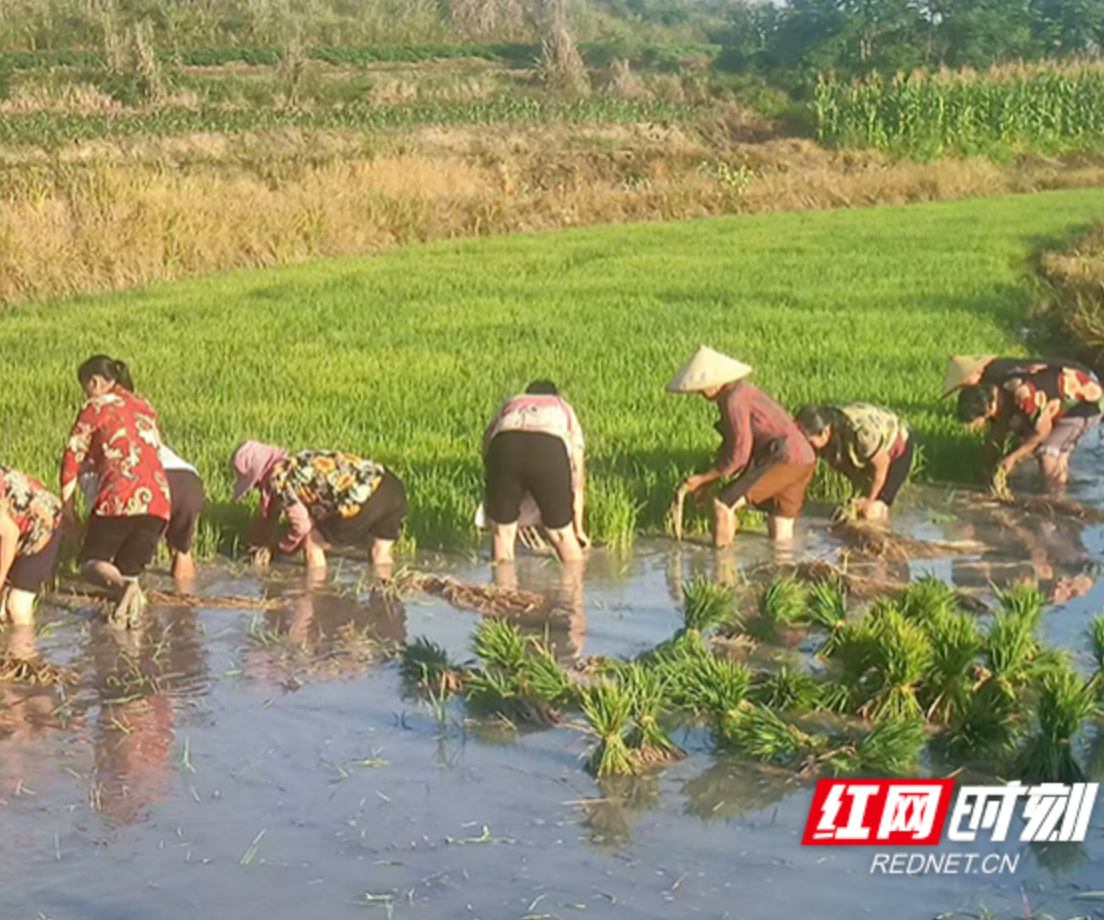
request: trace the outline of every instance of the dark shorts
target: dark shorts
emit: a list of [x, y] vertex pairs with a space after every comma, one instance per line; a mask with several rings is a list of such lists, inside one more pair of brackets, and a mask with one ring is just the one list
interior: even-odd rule
[[885, 483], [877, 498], [888, 506], [892, 505], [901, 489], [907, 481], [911, 471], [914, 454], [914, 445], [913, 440], [910, 436], [903, 451], [890, 465]]
[[754, 481], [749, 483], [746, 475], [737, 479], [718, 494], [718, 500], [731, 507], [743, 496], [749, 506], [781, 518], [797, 518], [804, 504], [806, 492], [815, 471], [815, 464], [796, 464], [780, 461], [754, 476]]
[[165, 535], [166, 542], [171, 550], [178, 553], [186, 553], [190, 552], [200, 515], [205, 505], [205, 496], [202, 481], [197, 474], [189, 470], [172, 470], [166, 472], [171, 494], [171, 517]]
[[540, 510], [543, 524], [548, 529], [557, 530], [571, 526], [573, 519], [573, 498], [571, 464], [563, 441], [554, 435], [529, 431], [509, 431], [498, 434], [491, 440], [485, 460], [486, 483], [485, 512], [497, 524], [513, 524], [518, 520], [522, 498], [527, 493], [531, 494]]
[[62, 541], [62, 531], [58, 526], [47, 544], [35, 554], [17, 556], [9, 570], [7, 584], [16, 589], [37, 594], [52, 577]]
[[110, 517], [93, 515], [90, 519], [79, 559], [80, 566], [95, 561], [109, 562], [115, 565], [123, 576], [137, 577], [153, 559], [167, 523], [159, 518], [148, 515], [128, 517]]
[[358, 513], [349, 518], [333, 517], [315, 522], [315, 528], [324, 540], [332, 545], [345, 546], [365, 545], [372, 538], [394, 542], [399, 539], [406, 510], [405, 488], [401, 480], [388, 470], [374, 492]]

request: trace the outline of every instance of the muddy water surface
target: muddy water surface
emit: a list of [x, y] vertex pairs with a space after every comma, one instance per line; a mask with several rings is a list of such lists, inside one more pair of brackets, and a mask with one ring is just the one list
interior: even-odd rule
[[[1056, 916], [1088, 915], [1104, 901], [1083, 900], [1084, 892], [1104, 888], [1104, 809], [1097, 808], [1086, 847], [1038, 857], [1028, 849], [1015, 876], [872, 877], [868, 848], [804, 848], [799, 845], [812, 789], [713, 755], [705, 737], [680, 737], [691, 756], [662, 773], [639, 781], [599, 786], [580, 767], [587, 739], [568, 728], [512, 736], [464, 723], [458, 704], [441, 713], [402, 696], [396, 666], [380, 660], [363, 634], [398, 643], [427, 635], [464, 659], [477, 616], [422, 597], [402, 599], [352, 594], [359, 571], [346, 564], [337, 576], [346, 593], [329, 588], [304, 596], [293, 568], [267, 584], [215, 568], [204, 571], [200, 593], [287, 595], [280, 610], [156, 609], [142, 633], [119, 638], [87, 613], [46, 609], [39, 651], [81, 670], [82, 686], [64, 694], [4, 688], [0, 724], [0, 914], [4, 920], [194, 920], [204, 918], [476, 917], [480, 918], [857, 917], [927, 918], [984, 904], [1007, 916], [1023, 916], [1024, 900]], [[897, 524], [919, 538], [980, 541], [987, 549], [972, 556], [907, 563], [908, 575], [930, 571], [980, 593], [1023, 574], [1038, 576], [1056, 603], [1044, 626], [1049, 641], [1081, 649], [1085, 624], [1104, 604], [1095, 569], [1104, 551], [1104, 531], [988, 510], [976, 511], [945, 490], [913, 490]], [[520, 586], [561, 595], [575, 605], [576, 615], [546, 625], [560, 655], [631, 655], [662, 641], [678, 627], [681, 583], [696, 572], [720, 578], [772, 556], [762, 538], [748, 534], [732, 554], [653, 542], [624, 557], [595, 553], [582, 586], [563, 584], [557, 568], [537, 558], [518, 561]], [[1096, 441], [1079, 456], [1075, 496], [1104, 500], [1094, 474]], [[809, 520], [799, 552], [829, 556], [837, 551], [820, 517]], [[490, 581], [487, 564], [421, 559], [467, 580]]]

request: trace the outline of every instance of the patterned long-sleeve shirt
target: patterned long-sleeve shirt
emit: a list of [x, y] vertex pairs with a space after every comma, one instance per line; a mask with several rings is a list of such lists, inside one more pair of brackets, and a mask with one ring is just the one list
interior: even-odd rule
[[843, 472], [864, 470], [869, 466], [873, 458], [884, 451], [888, 453], [890, 461], [896, 459], [905, 449], [909, 435], [909, 430], [904, 422], [892, 412], [869, 404], [853, 403], [834, 407], [835, 419], [829, 441], [821, 453], [822, 458], [832, 467]]
[[89, 399], [82, 408], [71, 431], [62, 464], [61, 485], [63, 497], [86, 465], [96, 472], [100, 488], [91, 509], [91, 514], [108, 517], [129, 517], [147, 515], [168, 521], [171, 514], [170, 489], [158, 452], [161, 440], [156, 413], [142, 397], [118, 388], [104, 395]]
[[724, 388], [718, 402], [720, 419], [716, 426], [722, 437], [722, 444], [717, 454], [716, 468], [724, 476], [734, 475], [746, 467], [755, 452], [776, 441], [783, 441], [782, 461], [795, 464], [813, 464], [817, 460], [814, 451], [791, 417], [776, 401], [753, 385], [744, 380]]
[[261, 483], [262, 505], [266, 507], [272, 502], [289, 517], [290, 531], [280, 544], [281, 551], [294, 552], [312, 530], [313, 522], [333, 517], [349, 518], [357, 514], [374, 494], [387, 471], [383, 466], [350, 453], [324, 450], [308, 450], [282, 459], [273, 464]]
[[1037, 425], [1043, 413], [1051, 403], [1058, 402], [1057, 418], [1069, 415], [1099, 415], [1104, 405], [1104, 388], [1093, 373], [1075, 366], [1052, 365], [1033, 373], [1008, 379], [1004, 384], [1004, 389], [1011, 395], [1014, 407], [1010, 411], [1019, 413], [1033, 426]]
[[49, 542], [60, 523], [62, 505], [59, 499], [33, 478], [10, 468], [0, 467], [0, 509], [14, 521], [20, 534], [16, 555], [32, 555], [43, 549]]

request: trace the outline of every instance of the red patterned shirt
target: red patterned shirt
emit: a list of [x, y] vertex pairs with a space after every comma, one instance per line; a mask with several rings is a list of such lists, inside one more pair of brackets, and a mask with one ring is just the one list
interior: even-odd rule
[[61, 516], [61, 502], [40, 483], [26, 474], [4, 467], [0, 467], [0, 509], [13, 519], [20, 534], [17, 554], [21, 556], [32, 555], [40, 551], [48, 544], [60, 522]]
[[88, 400], [81, 410], [70, 434], [62, 465], [61, 483], [63, 495], [87, 463], [99, 477], [99, 490], [91, 510], [94, 515], [109, 517], [129, 517], [147, 515], [168, 521], [171, 507], [169, 486], [158, 452], [161, 442], [157, 418], [153, 409], [142, 397], [118, 388], [105, 395]]
[[816, 463], [816, 454], [791, 417], [775, 400], [748, 382], [741, 381], [724, 388], [718, 402], [721, 418], [716, 426], [723, 439], [716, 461], [716, 469], [725, 476], [735, 475], [747, 467], [754, 454], [777, 440], [783, 443], [782, 461], [793, 464], [807, 465]]

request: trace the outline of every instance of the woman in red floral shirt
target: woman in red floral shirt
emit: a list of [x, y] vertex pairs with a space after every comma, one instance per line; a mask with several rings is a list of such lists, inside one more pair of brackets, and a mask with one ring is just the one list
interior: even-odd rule
[[124, 365], [100, 354], [83, 363], [77, 374], [87, 398], [71, 431], [62, 464], [61, 485], [66, 520], [75, 523], [73, 501], [82, 467], [89, 466], [97, 473], [99, 484], [80, 556], [81, 571], [88, 580], [111, 590], [119, 600], [112, 621], [133, 623], [144, 604], [137, 578], [152, 559], [171, 513], [171, 498], [167, 478], [158, 454], [161, 441], [156, 413], [144, 399], [121, 386], [119, 380], [129, 379]]
[[17, 627], [33, 625], [35, 599], [42, 586], [52, 576], [60, 544], [61, 502], [36, 480], [24, 474], [5, 467], [0, 467], [0, 589], [7, 588], [6, 602], [0, 613], [0, 621], [7, 619]]

